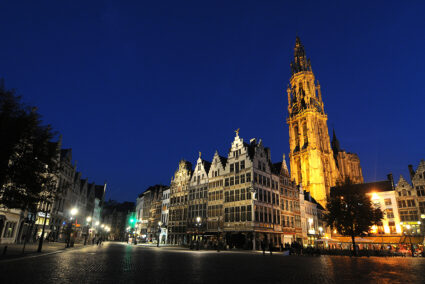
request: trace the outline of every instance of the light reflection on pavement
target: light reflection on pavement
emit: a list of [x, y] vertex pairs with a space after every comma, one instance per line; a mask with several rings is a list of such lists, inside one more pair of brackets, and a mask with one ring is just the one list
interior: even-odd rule
[[37, 257], [0, 262], [0, 283], [150, 283], [250, 283], [254, 282], [263, 283], [404, 283], [425, 283], [425, 258], [403, 258], [399, 257], [389, 258], [370, 257], [354, 258], [342, 256], [322, 256], [318, 257], [302, 256], [284, 256], [280, 254], [266, 255], [257, 252], [233, 251], [192, 251], [175, 248], [134, 246], [121, 243], [106, 243], [100, 247], [92, 246], [85, 248]]

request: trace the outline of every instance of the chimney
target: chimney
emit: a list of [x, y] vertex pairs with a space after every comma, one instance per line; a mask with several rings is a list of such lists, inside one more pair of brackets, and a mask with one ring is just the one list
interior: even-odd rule
[[391, 173], [387, 175], [388, 180], [390, 181], [393, 189], [395, 188], [393, 174]]
[[409, 172], [410, 176], [410, 178], [412, 181], [415, 174], [415, 170], [414, 172], [413, 167], [412, 165], [408, 165]]

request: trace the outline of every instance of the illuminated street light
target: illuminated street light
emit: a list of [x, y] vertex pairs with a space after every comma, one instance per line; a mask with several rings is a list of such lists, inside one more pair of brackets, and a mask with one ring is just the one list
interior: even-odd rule
[[91, 222], [92, 219], [89, 215], [86, 219], [87, 222]]
[[73, 216], [77, 215], [78, 211], [78, 209], [74, 207], [74, 208], [71, 209], [70, 212], [72, 216]]
[[101, 228], [104, 228], [106, 226], [103, 224], [102, 223]]
[[98, 221], [94, 224], [97, 226], [99, 226], [100, 222]]
[[158, 232], [157, 243], [157, 247], [159, 247], [160, 240], [160, 236], [162, 223], [161, 221], [158, 221]]

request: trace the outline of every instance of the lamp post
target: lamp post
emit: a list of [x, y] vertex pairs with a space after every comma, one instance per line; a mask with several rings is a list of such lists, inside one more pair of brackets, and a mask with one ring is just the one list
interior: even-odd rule
[[[75, 207], [70, 210], [71, 220], [73, 220], [74, 215], [75, 217], [75, 230], [76, 232], [77, 224], [77, 220], [76, 216], [78, 213], [78, 209]], [[66, 247], [70, 247], [70, 242], [72, 247], [73, 246], [73, 242], [71, 242], [71, 238], [72, 228], [71, 222], [70, 225], [68, 237], [68, 241]]]
[[86, 219], [87, 222], [85, 228], [85, 234], [84, 245], [86, 245], [89, 232], [89, 227], [90, 229], [89, 223], [90, 223], [92, 219], [89, 215]]
[[158, 221], [158, 234], [157, 243], [157, 247], [159, 247], [160, 240], [160, 236], [162, 223], [161, 221]]
[[197, 217], [196, 218], [196, 236], [197, 246], [197, 250], [199, 250], [199, 237], [198, 237], [200, 225], [201, 225], [201, 217], [199, 216]]

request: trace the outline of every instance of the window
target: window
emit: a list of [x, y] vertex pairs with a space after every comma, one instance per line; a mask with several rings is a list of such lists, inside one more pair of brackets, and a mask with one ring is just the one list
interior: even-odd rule
[[229, 196], [229, 192], [227, 190], [225, 193], [225, 202], [229, 202], [230, 200]]
[[[258, 183], [258, 180], [257, 173], [254, 173], [254, 182], [257, 183]], [[247, 178], [248, 180], [248, 177]]]
[[243, 206], [241, 208], [241, 216], [240, 221], [244, 222], [245, 220], [246, 222], [246, 208], [247, 207]]
[[[425, 201], [421, 201], [423, 202], [419, 202], [419, 209], [421, 214], [425, 214]], [[424, 219], [423, 221], [425, 221]]]
[[230, 186], [233, 186], [234, 184], [234, 177], [230, 177]]
[[263, 222], [263, 208], [262, 207], [258, 208], [260, 209], [259, 212], [259, 222]]
[[240, 162], [240, 170], [246, 169], [245, 168], [245, 161], [244, 160]]
[[416, 205], [415, 206], [415, 201], [413, 200], [406, 200], [407, 204], [407, 207], [415, 207]]
[[239, 190], [235, 190], [235, 201], [239, 201], [240, 195], [239, 194]]
[[230, 172], [234, 172], [234, 164], [230, 164]]
[[235, 185], [239, 184], [239, 176], [235, 176]]
[[240, 207], [235, 207], [235, 221], [238, 222], [240, 221]]
[[235, 172], [238, 173], [239, 173], [239, 162], [236, 162], [235, 165]]
[[417, 196], [425, 196], [425, 190], [423, 189], [419, 190], [417, 190]]
[[241, 191], [240, 200], [245, 200], [246, 198], [245, 192], [245, 188], [242, 188]]
[[233, 202], [234, 200], [234, 191], [232, 191], [234, 190], [230, 191], [230, 202]]
[[389, 219], [393, 219], [394, 217], [393, 209], [387, 209], [386, 212], [386, 217]]
[[16, 225], [16, 222], [7, 222], [4, 228], [3, 235], [4, 238], [11, 238], [13, 237]]
[[226, 178], [225, 181], [225, 187], [228, 187], [229, 185], [229, 178]]
[[250, 200], [251, 198], [251, 192], [248, 188], [247, 191], [247, 198], [245, 199]]
[[234, 213], [235, 210], [234, 209], [236, 208], [232, 207], [230, 209], [230, 222], [234, 222], [235, 212]]
[[225, 208], [225, 222], [229, 222], [230, 218], [229, 217], [229, 208]]
[[251, 173], [246, 173], [246, 182], [251, 182]]
[[262, 189], [258, 189], [258, 199], [259, 201], [263, 201], [263, 190]]
[[245, 183], [245, 176], [243, 173], [240, 177], [240, 183], [243, 184]]
[[389, 198], [387, 198], [383, 201], [385, 201], [385, 205], [392, 205], [391, 199]]

